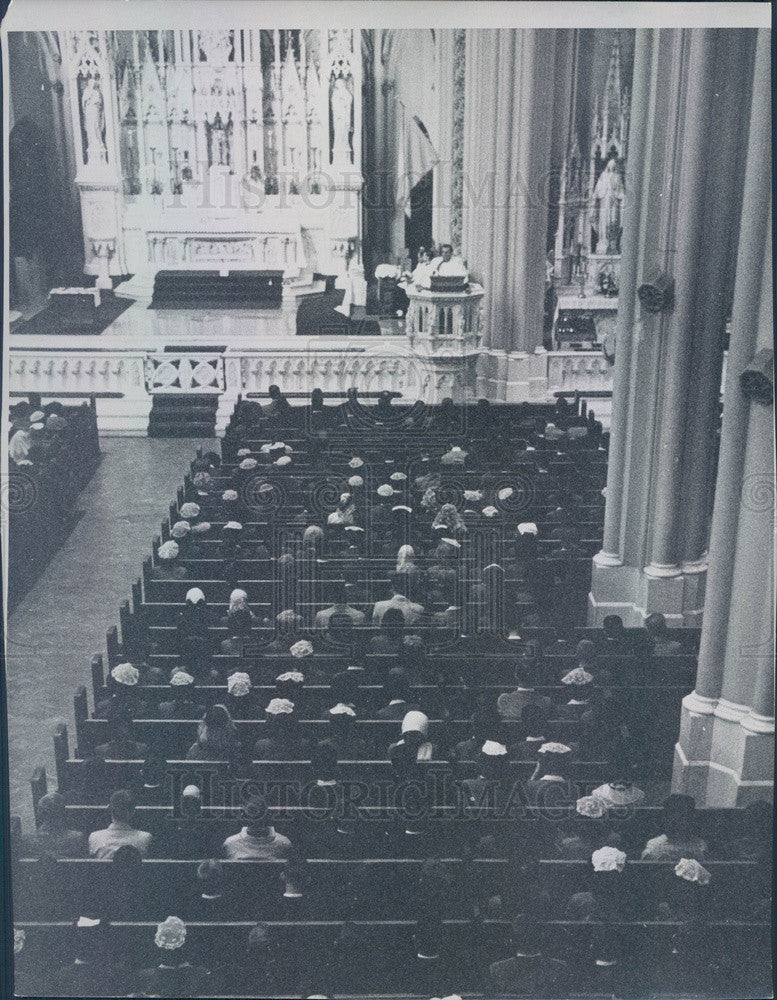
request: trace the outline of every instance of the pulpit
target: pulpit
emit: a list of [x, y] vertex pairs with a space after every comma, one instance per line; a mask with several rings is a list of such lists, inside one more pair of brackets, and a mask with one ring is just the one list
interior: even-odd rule
[[430, 378], [434, 377], [434, 397], [438, 399], [448, 396], [459, 402], [475, 396], [476, 366], [482, 335], [482, 302], [485, 292], [480, 284], [470, 283], [461, 289], [432, 290], [409, 286], [407, 290], [409, 305], [406, 316], [406, 332], [409, 345], [416, 359], [424, 364]]

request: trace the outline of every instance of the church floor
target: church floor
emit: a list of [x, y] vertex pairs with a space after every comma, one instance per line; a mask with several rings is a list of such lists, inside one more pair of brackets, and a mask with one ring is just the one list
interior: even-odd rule
[[214, 441], [191, 439], [103, 438], [100, 443], [104, 458], [77, 504], [84, 515], [31, 590], [9, 616], [6, 640], [6, 678], [9, 720], [8, 735], [11, 814], [21, 815], [24, 830], [32, 829], [33, 819], [29, 780], [36, 765], [44, 765], [51, 790], [56, 787], [52, 737], [56, 723], [63, 721], [68, 724], [71, 752], [75, 744], [73, 696], [78, 685], [89, 685], [89, 661], [94, 652], [105, 652], [105, 630], [118, 622], [119, 603], [130, 596], [131, 583], [140, 577], [143, 558], [150, 553], [151, 543], [199, 446], [214, 447]]

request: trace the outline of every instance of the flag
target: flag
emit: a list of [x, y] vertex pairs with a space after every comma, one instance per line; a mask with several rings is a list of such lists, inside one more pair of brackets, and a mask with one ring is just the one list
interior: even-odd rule
[[426, 128], [416, 114], [408, 116], [402, 102], [398, 100], [398, 150], [397, 173], [397, 205], [403, 207], [405, 214], [409, 217], [411, 213], [410, 197], [413, 187], [440, 161], [439, 157], [430, 140]]

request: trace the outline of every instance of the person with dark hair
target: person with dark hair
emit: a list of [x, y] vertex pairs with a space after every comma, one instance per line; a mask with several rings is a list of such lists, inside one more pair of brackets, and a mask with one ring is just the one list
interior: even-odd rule
[[690, 858], [700, 862], [707, 860], [709, 851], [707, 844], [697, 833], [696, 824], [697, 818], [695, 801], [692, 796], [681, 794], [670, 794], [664, 803], [663, 810], [662, 834], [648, 840], [641, 854], [642, 860], [679, 862], [680, 858]]
[[133, 739], [133, 723], [129, 714], [121, 709], [112, 711], [109, 721], [110, 738], [106, 743], [95, 746], [94, 752], [96, 757], [111, 760], [144, 760], [148, 752], [147, 745]]
[[222, 704], [216, 704], [207, 709], [198, 726], [197, 740], [189, 749], [186, 756], [188, 760], [227, 760], [235, 753], [240, 744], [237, 729], [226, 707]]
[[490, 707], [480, 706], [471, 716], [471, 736], [467, 739], [456, 744], [454, 754], [456, 761], [469, 762], [478, 760], [482, 748], [486, 740], [493, 739], [498, 741], [502, 735], [501, 721], [496, 711]]
[[220, 861], [215, 859], [208, 859], [200, 862], [197, 867], [194, 906], [198, 921], [216, 921], [229, 919], [230, 913], [229, 900], [225, 897], [224, 876], [223, 866]]
[[671, 638], [664, 614], [654, 613], [645, 618], [645, 629], [652, 643], [654, 656], [669, 656], [676, 655], [682, 651], [681, 643]]
[[120, 789], [112, 794], [110, 798], [111, 824], [106, 828], [92, 832], [88, 837], [89, 852], [92, 857], [111, 859], [120, 847], [127, 845], [135, 847], [143, 857], [148, 855], [152, 840], [152, 834], [134, 828], [131, 824], [135, 809], [135, 801], [133, 796], [128, 790]]
[[519, 719], [524, 708], [528, 705], [539, 705], [547, 714], [551, 707], [551, 700], [548, 696], [539, 694], [535, 688], [539, 677], [539, 663], [532, 650], [525, 650], [516, 663], [514, 670], [514, 675], [517, 685], [514, 690], [500, 694], [497, 699], [497, 710], [502, 719], [508, 720]]
[[39, 799], [35, 809], [36, 825], [35, 833], [22, 836], [19, 846], [20, 857], [38, 857], [45, 853], [57, 858], [78, 858], [86, 855], [86, 838], [82, 832], [67, 827], [66, 799], [58, 791], [44, 795]]
[[405, 617], [403, 611], [397, 607], [387, 609], [383, 614], [379, 627], [378, 634], [372, 637], [369, 644], [370, 652], [385, 655], [396, 655], [400, 653], [405, 635]]
[[376, 602], [372, 612], [372, 624], [380, 625], [384, 614], [390, 610], [395, 609], [401, 611], [406, 624], [413, 625], [424, 613], [424, 607], [410, 600], [407, 596], [408, 584], [406, 579], [400, 574], [394, 574], [391, 581], [392, 597], [386, 600]]
[[109, 929], [100, 919], [83, 916], [74, 922], [71, 950], [72, 962], [59, 969], [53, 976], [51, 987], [55, 995], [71, 997], [108, 997], [125, 995], [129, 985], [124, 970], [110, 959], [111, 953], [107, 940]]
[[351, 619], [354, 625], [362, 625], [365, 620], [365, 613], [347, 604], [347, 599], [345, 583], [341, 581], [332, 581], [328, 587], [332, 604], [328, 607], [317, 612], [315, 618], [315, 628], [324, 631], [333, 615], [344, 615]]
[[231, 956], [214, 976], [218, 975], [218, 988], [214, 985], [214, 996], [238, 995], [243, 996], [281, 996], [288, 985], [289, 979], [288, 969], [278, 953], [278, 944], [272, 940], [272, 928], [266, 924], [258, 923], [249, 931], [244, 954], [236, 957]]
[[270, 402], [262, 407], [262, 412], [265, 419], [272, 424], [282, 424], [290, 418], [291, 414], [291, 407], [288, 401], [278, 385], [272, 384], [268, 389], [268, 394]]
[[489, 970], [492, 989], [511, 994], [545, 997], [566, 995], [564, 991], [569, 985], [569, 969], [566, 963], [547, 952], [544, 929], [520, 917], [513, 921], [512, 934], [513, 953], [511, 957], [493, 963]]
[[401, 667], [394, 667], [389, 670], [383, 689], [383, 699], [388, 699], [386, 704], [375, 712], [376, 719], [391, 719], [399, 721], [410, 711], [419, 710], [420, 706], [415, 702], [411, 700], [411, 679], [407, 670]]
[[143, 877], [143, 857], [137, 847], [126, 844], [117, 849], [113, 856], [105, 886], [104, 899], [100, 912], [109, 915], [112, 920], [130, 920], [140, 911], [147, 902]]
[[276, 832], [275, 828], [266, 822], [266, 805], [261, 798], [255, 797], [248, 802], [245, 811], [249, 821], [240, 832], [229, 837], [225, 841], [223, 847], [225, 857], [232, 860], [286, 860], [291, 856], [292, 844], [288, 838]]

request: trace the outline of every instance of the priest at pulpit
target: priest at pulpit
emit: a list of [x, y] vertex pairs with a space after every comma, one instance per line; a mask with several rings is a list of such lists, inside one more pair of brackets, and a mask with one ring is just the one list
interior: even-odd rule
[[466, 264], [461, 256], [453, 254], [453, 249], [452, 244], [441, 244], [440, 251], [440, 256], [435, 257], [431, 262], [429, 269], [429, 276], [460, 276], [466, 278], [468, 275]]

